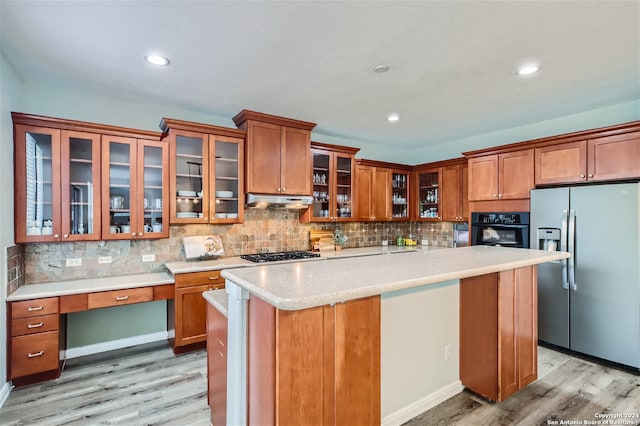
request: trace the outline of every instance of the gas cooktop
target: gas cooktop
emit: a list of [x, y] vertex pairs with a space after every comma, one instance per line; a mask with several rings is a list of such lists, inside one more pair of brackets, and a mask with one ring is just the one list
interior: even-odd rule
[[239, 256], [243, 259], [258, 263], [290, 260], [305, 259], [311, 258], [320, 257], [320, 253], [315, 253], [304, 251], [292, 251], [288, 252], [268, 253], [257, 254], [243, 255]]

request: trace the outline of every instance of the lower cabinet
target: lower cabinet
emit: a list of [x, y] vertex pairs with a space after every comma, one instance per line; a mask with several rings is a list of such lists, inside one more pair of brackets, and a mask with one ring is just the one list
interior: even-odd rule
[[462, 384], [471, 390], [491, 400], [501, 401], [537, 379], [537, 270], [535, 265], [512, 270], [488, 274], [460, 280], [460, 377]]
[[253, 296], [249, 299], [248, 330], [248, 424], [292, 425], [325, 424], [371, 425], [380, 423], [380, 297], [376, 296], [350, 301], [333, 306], [324, 306], [297, 311], [280, 310]]
[[175, 295], [174, 300], [168, 302], [168, 330], [174, 330], [174, 336], [170, 339], [174, 353], [179, 353], [206, 347], [206, 301], [201, 294], [206, 291], [224, 288], [224, 279], [220, 275], [220, 270], [215, 271], [175, 274]]
[[60, 364], [59, 357], [61, 337], [60, 328], [59, 303], [58, 297], [31, 300], [9, 303], [9, 316], [11, 320], [9, 346], [8, 354], [9, 358], [8, 379], [13, 381], [15, 385], [22, 385], [60, 376]]
[[227, 380], [227, 318], [214, 307], [207, 302], [207, 363], [208, 385], [208, 404], [210, 407], [211, 419], [211, 424], [215, 426], [222, 425], [226, 425]]

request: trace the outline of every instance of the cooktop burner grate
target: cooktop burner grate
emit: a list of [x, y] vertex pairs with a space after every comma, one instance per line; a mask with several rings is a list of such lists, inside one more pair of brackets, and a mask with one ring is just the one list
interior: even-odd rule
[[320, 257], [320, 253], [315, 253], [304, 251], [292, 251], [288, 252], [268, 253], [257, 254], [243, 255], [239, 256], [243, 259], [258, 263], [290, 260], [303, 259], [311, 258]]

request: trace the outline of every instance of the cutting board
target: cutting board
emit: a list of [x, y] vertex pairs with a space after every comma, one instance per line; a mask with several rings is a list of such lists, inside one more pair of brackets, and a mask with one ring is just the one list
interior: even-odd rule
[[310, 240], [313, 251], [334, 251], [335, 247], [332, 239], [333, 237], [333, 232], [328, 230], [310, 230]]

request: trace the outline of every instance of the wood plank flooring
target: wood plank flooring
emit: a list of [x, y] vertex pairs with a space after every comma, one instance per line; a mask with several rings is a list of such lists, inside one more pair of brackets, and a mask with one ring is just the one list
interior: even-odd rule
[[[162, 342], [70, 360], [59, 379], [40, 384], [14, 389], [0, 411], [0, 425], [8, 425], [181, 425], [208, 426], [209, 422], [206, 389], [206, 354], [204, 350], [175, 356], [167, 344]], [[404, 424], [408, 426], [439, 425], [549, 425], [556, 421], [597, 420], [595, 413], [640, 413], [640, 377], [539, 347], [539, 380], [501, 403], [491, 403], [466, 390]], [[640, 418], [617, 419], [627, 421], [626, 425], [640, 425]]]

